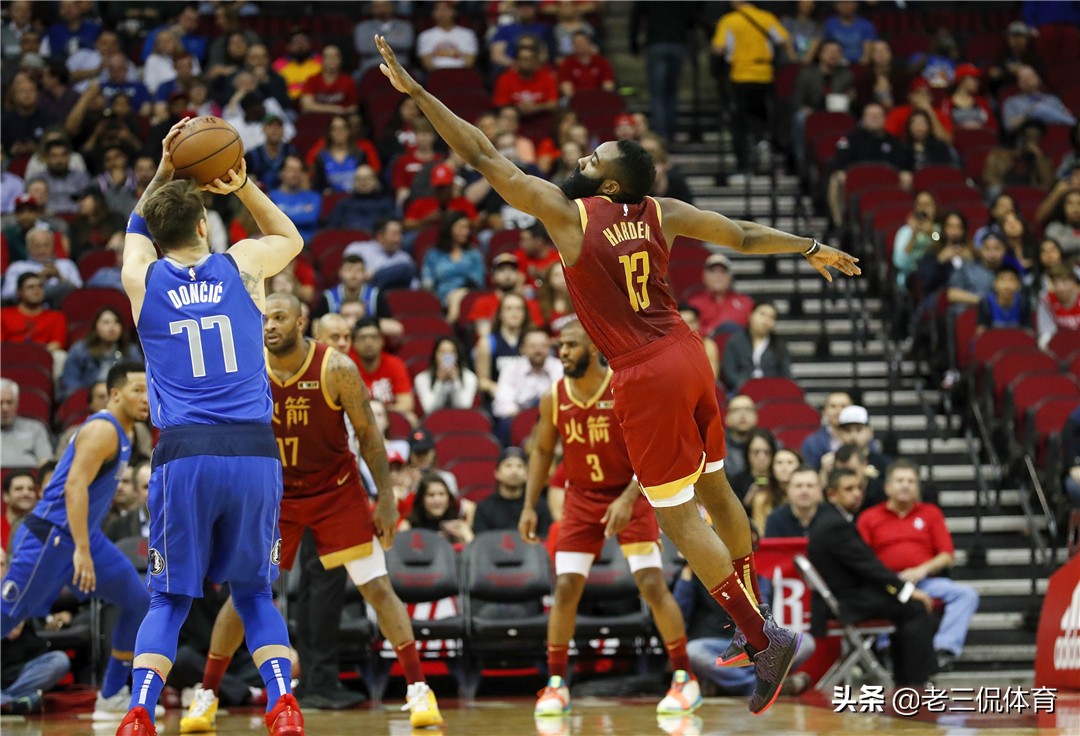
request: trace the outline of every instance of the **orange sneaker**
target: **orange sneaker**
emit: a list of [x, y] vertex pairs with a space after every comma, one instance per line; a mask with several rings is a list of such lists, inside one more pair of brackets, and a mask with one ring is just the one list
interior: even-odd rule
[[280, 697], [271, 711], [265, 715], [265, 720], [270, 736], [304, 736], [304, 723], [298, 702], [292, 694], [285, 694]]
[[116, 736], [157, 736], [156, 728], [147, 710], [141, 706], [137, 706], [129, 711], [123, 719], [116, 733]]

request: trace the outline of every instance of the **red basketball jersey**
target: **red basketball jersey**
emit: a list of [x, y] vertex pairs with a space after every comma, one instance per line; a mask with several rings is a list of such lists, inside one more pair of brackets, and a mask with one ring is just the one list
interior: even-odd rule
[[553, 420], [563, 440], [563, 466], [568, 486], [572, 489], [596, 491], [609, 491], [613, 497], [621, 493], [632, 480], [634, 473], [627, 451], [622, 431], [613, 411], [614, 400], [611, 385], [612, 372], [609, 372], [600, 388], [594, 396], [586, 398], [574, 396], [569, 379], [564, 378], [554, 384], [552, 394]]
[[636, 204], [620, 204], [601, 195], [577, 200], [584, 233], [581, 255], [576, 264], [565, 269], [565, 279], [576, 313], [586, 332], [609, 361], [614, 361], [685, 326], [666, 282], [669, 260], [669, 249], [661, 229], [662, 215], [658, 203], [651, 196]]
[[342, 407], [330, 399], [327, 383], [327, 371], [334, 349], [324, 345], [308, 341], [310, 347], [307, 359], [296, 375], [284, 382], [279, 381], [271, 370], [270, 377], [274, 407], [272, 422], [282, 459], [284, 492], [286, 498], [312, 496], [346, 487], [355, 488], [360, 482], [357, 462], [348, 445], [348, 436]]

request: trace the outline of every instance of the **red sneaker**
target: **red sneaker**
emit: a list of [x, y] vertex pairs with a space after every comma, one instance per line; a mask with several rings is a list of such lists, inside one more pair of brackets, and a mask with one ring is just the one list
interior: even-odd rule
[[123, 719], [116, 733], [116, 736], [157, 736], [156, 728], [149, 715], [148, 711], [141, 706], [137, 706], [129, 711]]
[[264, 717], [270, 736], [304, 736], [304, 723], [298, 702], [292, 694], [285, 694], [278, 699], [273, 709]]

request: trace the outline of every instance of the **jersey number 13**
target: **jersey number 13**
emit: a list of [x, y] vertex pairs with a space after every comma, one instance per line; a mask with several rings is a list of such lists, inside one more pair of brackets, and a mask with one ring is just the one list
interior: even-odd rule
[[633, 309], [637, 312], [648, 308], [651, 304], [647, 288], [647, 284], [650, 273], [650, 263], [647, 251], [642, 251], [631, 254], [619, 256], [619, 261], [623, 265], [628, 295]]

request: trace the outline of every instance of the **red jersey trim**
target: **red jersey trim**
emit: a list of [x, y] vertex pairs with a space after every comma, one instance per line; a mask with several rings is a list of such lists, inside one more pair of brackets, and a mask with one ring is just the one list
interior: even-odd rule
[[337, 411], [342, 410], [342, 406], [333, 400], [328, 389], [327, 373], [329, 368], [329, 363], [332, 356], [336, 351], [333, 347], [328, 346], [324, 353], [323, 360], [320, 370], [320, 385], [324, 399], [331, 408]]
[[567, 397], [571, 402], [580, 408], [584, 409], [588, 409], [595, 405], [607, 390], [613, 376], [613, 371], [609, 369], [606, 374], [598, 390], [587, 401], [583, 402], [575, 396], [570, 378], [563, 379]]
[[304, 362], [297, 372], [284, 382], [280, 381], [270, 367], [269, 355], [269, 351], [264, 348], [264, 352], [266, 356], [267, 370], [270, 380], [280, 387], [286, 388], [297, 382], [309, 368], [314, 358], [316, 352], [315, 343], [304, 340], [309, 347], [309, 350]]

